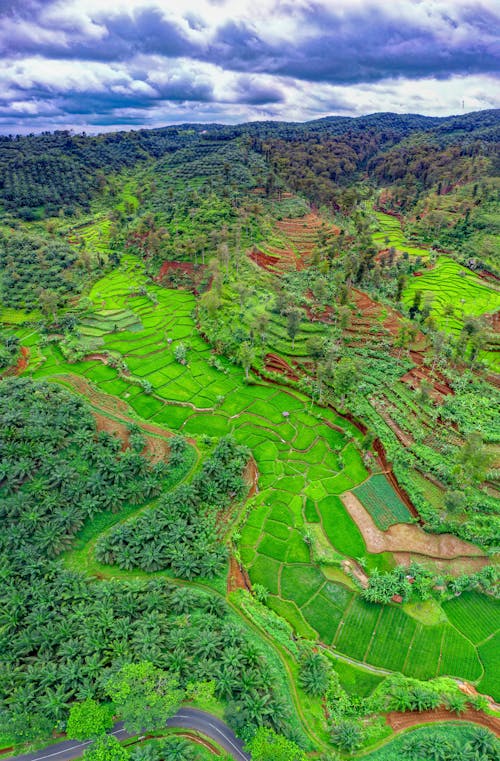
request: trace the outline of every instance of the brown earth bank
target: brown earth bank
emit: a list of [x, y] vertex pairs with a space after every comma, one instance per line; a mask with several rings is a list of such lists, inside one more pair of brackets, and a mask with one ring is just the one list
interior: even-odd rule
[[227, 582], [227, 593], [243, 589], [251, 592], [251, 584], [250, 579], [246, 571], [232, 554], [229, 559], [229, 568]]
[[[134, 418], [129, 413], [129, 409], [126, 403], [118, 398], [95, 389], [86, 378], [74, 375], [60, 375], [59, 379], [71, 385], [75, 391], [85, 396], [91, 404], [99, 409], [93, 412], [95, 417], [99, 416], [100, 424], [104, 427], [99, 430], [115, 431], [123, 440], [121, 432], [122, 427], [126, 430], [124, 423], [136, 423], [147, 440], [144, 452], [153, 462], [163, 460], [168, 457], [169, 447], [165, 440], [175, 435], [163, 427]], [[186, 437], [187, 442], [196, 447], [196, 443], [194, 439]], [[119, 420], [117, 421], [107, 417], [106, 412]], [[148, 437], [147, 432], [154, 435]]]
[[457, 721], [464, 721], [476, 723], [488, 728], [496, 735], [500, 737], [500, 717], [492, 716], [468, 707], [464, 712], [458, 715], [444, 708], [435, 709], [419, 712], [389, 712], [386, 716], [386, 722], [396, 733], [413, 726], [425, 723]]
[[380, 530], [366, 509], [352, 492], [347, 491], [340, 498], [361, 532], [369, 553], [389, 552], [402, 553], [401, 558], [407, 560], [410, 555], [416, 555], [434, 560], [448, 561], [447, 569], [453, 573], [453, 565], [450, 561], [458, 560], [457, 564], [465, 558], [477, 558], [481, 565], [488, 565], [488, 558], [479, 548], [450, 534], [428, 534], [420, 527], [414, 524], [395, 524], [385, 531]]
[[[177, 288], [190, 290], [197, 293], [198, 289], [206, 271], [207, 266], [203, 264], [194, 264], [190, 262], [174, 261], [165, 261], [161, 266], [158, 274], [153, 280], [164, 285], [172, 285]], [[183, 278], [184, 282], [178, 282]]]
[[16, 364], [6, 368], [1, 374], [0, 372], [0, 377], [6, 377], [15, 376], [19, 375], [26, 370], [29, 361], [30, 351], [28, 347], [22, 346], [20, 348], [20, 354], [16, 362]]
[[[167, 441], [163, 438], [145, 434], [143, 426], [139, 422], [138, 424], [147, 442], [141, 454], [145, 456], [153, 463], [162, 462], [166, 462], [170, 455], [170, 448]], [[110, 418], [94, 410], [93, 415], [96, 421], [97, 430], [106, 432], [119, 437], [122, 441], [122, 451], [129, 447], [129, 432], [126, 424], [118, 420]], [[162, 431], [162, 436], [170, 437], [172, 434], [166, 431]]]
[[249, 460], [245, 468], [243, 475], [245, 481], [249, 486], [249, 490], [246, 499], [248, 499], [255, 495], [258, 491], [258, 481], [259, 475], [256, 463], [252, 455]]
[[274, 353], [268, 353], [264, 358], [264, 363], [266, 371], [271, 372], [276, 372], [286, 376], [289, 380], [297, 381], [299, 379], [293, 368], [283, 359]]

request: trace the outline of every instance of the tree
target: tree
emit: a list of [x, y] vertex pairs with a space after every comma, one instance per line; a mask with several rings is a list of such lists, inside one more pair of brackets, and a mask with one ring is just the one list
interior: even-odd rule
[[111, 735], [106, 735], [96, 740], [83, 754], [84, 761], [128, 761], [129, 755], [126, 749], [122, 747], [116, 738]]
[[79, 740], [85, 740], [98, 737], [106, 732], [113, 725], [112, 712], [110, 707], [98, 703], [90, 698], [81, 703], [74, 703], [71, 708], [66, 728], [66, 734], [70, 739]]
[[301, 310], [295, 307], [291, 307], [287, 312], [287, 332], [289, 337], [292, 341], [292, 351], [294, 348], [295, 338], [298, 332], [302, 315]]
[[333, 382], [335, 393], [340, 396], [343, 404], [345, 401], [345, 397], [356, 381], [358, 369], [356, 364], [351, 358], [343, 357], [337, 364], [334, 373]]
[[340, 720], [332, 727], [331, 734], [332, 742], [342, 750], [351, 753], [358, 749], [362, 745], [364, 737], [364, 732], [361, 726], [353, 721], [347, 720]]
[[301, 685], [307, 693], [316, 696], [321, 696], [325, 694], [328, 688], [330, 679], [330, 668], [324, 656], [319, 653], [310, 652], [302, 660], [300, 666], [299, 680]]
[[184, 697], [184, 692], [178, 687], [178, 681], [167, 672], [154, 666], [151, 662], [144, 661], [125, 665], [115, 674], [110, 677], [106, 685], [106, 690], [122, 717], [126, 728], [130, 731], [152, 731], [163, 726], [168, 718], [176, 713]]
[[245, 378], [248, 382], [249, 378], [249, 372], [252, 365], [255, 360], [255, 352], [253, 348], [249, 342], [243, 342], [238, 351], [238, 359], [244, 370], [245, 374]]
[[47, 288], [45, 289], [41, 289], [38, 296], [41, 311], [44, 316], [54, 320], [57, 312], [58, 302], [59, 298], [57, 292], [52, 289]]
[[253, 761], [306, 761], [306, 756], [303, 750], [294, 742], [277, 733], [270, 728], [260, 727], [255, 734], [251, 741], [247, 744], [247, 748], [252, 757]]

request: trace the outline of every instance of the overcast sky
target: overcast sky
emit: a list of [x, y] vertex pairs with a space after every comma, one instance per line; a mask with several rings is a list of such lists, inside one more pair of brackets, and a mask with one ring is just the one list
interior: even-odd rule
[[209, 0], [0, 0], [0, 132], [9, 133], [65, 128], [91, 132], [192, 121], [239, 122], [258, 119], [305, 120], [331, 114], [355, 115], [384, 111], [445, 115], [465, 111], [500, 107], [499, 68], [499, 0]]

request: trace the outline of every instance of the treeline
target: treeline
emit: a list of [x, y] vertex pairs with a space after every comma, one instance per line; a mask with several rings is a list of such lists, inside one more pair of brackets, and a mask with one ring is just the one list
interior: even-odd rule
[[[465, 144], [480, 138], [482, 146], [498, 141], [498, 111], [486, 111], [441, 119], [416, 115], [378, 114], [358, 118], [332, 117], [305, 123], [261, 122], [233, 126], [215, 125], [183, 125], [161, 129], [120, 132], [96, 136], [60, 131], [38, 135], [0, 137], [0, 200], [7, 211], [26, 220], [41, 218], [62, 213], [72, 217], [78, 210], [88, 210], [91, 198], [106, 185], [108, 174], [132, 167], [143, 160], [156, 159], [190, 146], [202, 146], [209, 142], [222, 143], [242, 138], [258, 149], [261, 141], [282, 141], [299, 145], [303, 142], [332, 143], [333, 174], [336, 179], [348, 176], [353, 159], [352, 151], [357, 154], [356, 163], [364, 164], [366, 149], [387, 148], [417, 133], [428, 135], [429, 142], [444, 146], [451, 143]], [[329, 170], [327, 179], [333, 180]], [[285, 159], [289, 151], [283, 150]]]
[[227, 550], [222, 540], [223, 514], [231, 502], [241, 497], [246, 489], [242, 474], [249, 457], [249, 449], [238, 445], [232, 438], [222, 438], [211, 457], [205, 461], [202, 468], [189, 485], [182, 485], [163, 497], [156, 506], [144, 512], [137, 518], [117, 527], [99, 539], [96, 548], [96, 556], [103, 563], [116, 564], [125, 569], [139, 568], [149, 572], [169, 568], [175, 576], [189, 579], [199, 576], [212, 577], [219, 574], [227, 558]]
[[182, 131], [175, 128], [155, 130], [144, 130], [106, 134], [93, 137], [83, 134], [75, 135], [66, 130], [38, 135], [0, 137], [0, 198], [5, 208], [15, 215], [27, 220], [53, 216], [61, 211], [68, 216], [73, 216], [77, 208], [88, 210], [90, 201], [94, 194], [105, 185], [107, 175], [133, 166], [139, 162], [152, 158], [158, 158], [196, 138], [196, 130]]

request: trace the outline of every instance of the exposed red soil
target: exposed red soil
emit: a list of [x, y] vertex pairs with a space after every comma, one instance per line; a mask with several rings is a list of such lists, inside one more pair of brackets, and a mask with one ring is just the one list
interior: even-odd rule
[[240, 589], [244, 589], [251, 592], [251, 583], [248, 574], [243, 567], [239, 564], [235, 558], [231, 555], [230, 558], [229, 569], [227, 581], [227, 592], [229, 593]]
[[247, 495], [247, 499], [253, 497], [258, 491], [258, 479], [259, 475], [256, 463], [253, 457], [250, 458], [245, 468], [243, 475], [245, 481], [249, 486], [249, 490]]
[[427, 381], [431, 384], [432, 388], [429, 393], [430, 397], [438, 403], [442, 402], [444, 397], [455, 394], [443, 375], [436, 371], [432, 372], [432, 369], [422, 364], [419, 367], [413, 368], [399, 379], [415, 390], [419, 389], [423, 380]]
[[[143, 429], [146, 427], [139, 424], [142, 432], [145, 435], [146, 443], [142, 453], [151, 463], [166, 462], [170, 455], [170, 448], [167, 441], [163, 438], [151, 435], [147, 435]], [[94, 411], [93, 413], [98, 431], [105, 431], [111, 434], [119, 437], [122, 441], [122, 451], [128, 448], [129, 444], [129, 433], [126, 423], [106, 416], [101, 413]], [[163, 431], [163, 435], [169, 437], [169, 432]]]
[[[279, 272], [291, 270], [302, 270], [310, 264], [312, 254], [317, 242], [318, 232], [324, 226], [329, 234], [338, 234], [339, 229], [333, 225], [324, 223], [314, 210], [301, 218], [287, 218], [276, 222], [276, 226], [285, 240], [285, 248], [279, 248], [266, 246], [268, 253], [263, 252], [255, 245], [249, 255], [252, 260], [261, 267], [271, 272]], [[287, 247], [286, 242], [290, 243]]]
[[93, 415], [96, 421], [96, 427], [98, 432], [104, 431], [121, 439], [122, 443], [122, 452], [129, 447], [129, 433], [126, 424], [124, 423], [108, 417], [99, 412], [93, 411]]
[[17, 360], [15, 365], [8, 367], [4, 372], [0, 374], [0, 377], [7, 377], [16, 375], [19, 375], [26, 370], [29, 361], [30, 351], [28, 347], [20, 346], [20, 355]]
[[487, 316], [488, 322], [492, 330], [496, 333], [500, 333], [500, 311], [499, 311]]
[[167, 286], [170, 285], [182, 290], [185, 289], [198, 293], [198, 288], [207, 268], [206, 265], [200, 264], [196, 265], [190, 262], [172, 261], [165, 261], [162, 265], [157, 276], [153, 279], [157, 282]]
[[266, 254], [259, 249], [255, 245], [249, 255], [249, 256], [258, 266], [266, 270], [274, 273], [278, 271], [279, 265], [279, 258]]
[[500, 277], [494, 273], [484, 269], [480, 270], [473, 270], [474, 273], [480, 277], [480, 278], [490, 282], [500, 282]]
[[266, 371], [280, 373], [289, 379], [294, 381], [298, 381], [298, 376], [289, 364], [279, 356], [273, 353], [268, 353], [264, 358], [265, 367]]
[[208, 750], [214, 755], [219, 756], [222, 754], [221, 750], [215, 745], [211, 743], [206, 739], [201, 737], [194, 732], [186, 730], [174, 733], [178, 736], [183, 737], [194, 743], [206, 748]]
[[91, 354], [85, 355], [84, 360], [85, 361], [99, 361], [103, 363], [103, 364], [107, 364], [108, 362], [108, 356], [102, 353], [93, 353]]
[[458, 715], [444, 708], [437, 708], [437, 709], [418, 712], [389, 712], [386, 716], [386, 722], [394, 731], [398, 732], [413, 726], [426, 723], [453, 721], [466, 721], [476, 723], [488, 728], [496, 735], [500, 737], [500, 718], [495, 716], [491, 716], [471, 708], [467, 708], [464, 712]]
[[18, 375], [25, 371], [28, 364], [30, 353], [29, 348], [21, 345], [20, 351], [21, 355], [18, 360], [15, 370], [15, 374]]

